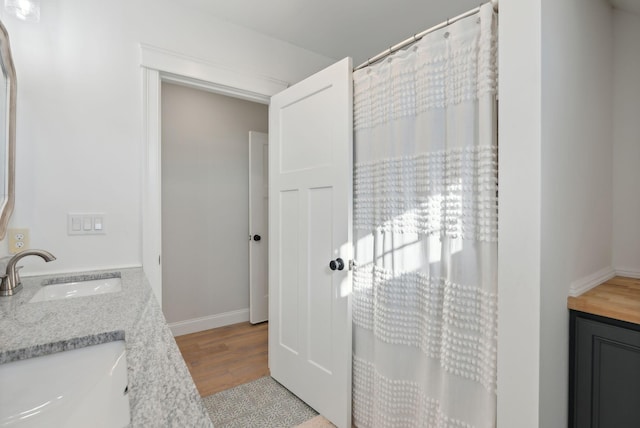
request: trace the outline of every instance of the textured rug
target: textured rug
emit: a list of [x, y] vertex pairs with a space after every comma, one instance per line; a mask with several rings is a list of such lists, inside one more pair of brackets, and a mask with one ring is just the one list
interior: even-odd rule
[[[311, 420], [317, 421], [318, 413], [304, 403], [272, 378], [268, 376], [203, 398], [204, 404], [216, 428], [245, 428], [249, 427], [272, 428], [284, 428], [293, 427]], [[333, 426], [329, 425], [304, 425], [305, 427], [324, 426]]]

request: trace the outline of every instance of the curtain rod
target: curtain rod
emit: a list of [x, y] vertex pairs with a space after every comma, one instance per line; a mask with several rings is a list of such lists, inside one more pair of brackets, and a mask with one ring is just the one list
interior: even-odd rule
[[[384, 58], [418, 41], [428, 34], [435, 31], [443, 28], [455, 22], [478, 13], [480, 9], [480, 5], [478, 7], [463, 13], [453, 18], [447, 20], [441, 23], [419, 33], [415, 34], [411, 37], [393, 46], [371, 58], [370, 58], [365, 62], [354, 68], [353, 71], [359, 70], [379, 61]], [[494, 10], [498, 11], [498, 0], [490, 0], [490, 2], [493, 6]]]

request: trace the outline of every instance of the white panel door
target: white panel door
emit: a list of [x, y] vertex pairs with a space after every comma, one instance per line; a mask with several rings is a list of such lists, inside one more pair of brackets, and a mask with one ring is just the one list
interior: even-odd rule
[[347, 58], [272, 97], [269, 114], [269, 286], [270, 292], [269, 363], [272, 376], [308, 404], [339, 427], [351, 427], [351, 378], [352, 338], [350, 297], [351, 293], [351, 276], [347, 265], [340, 270], [337, 258], [348, 264], [351, 255], [352, 147], [352, 67], [351, 58]]
[[268, 238], [267, 233], [268, 223], [267, 219], [268, 199], [268, 134], [251, 131], [249, 135], [249, 262], [250, 294], [250, 322], [254, 324], [268, 320]]

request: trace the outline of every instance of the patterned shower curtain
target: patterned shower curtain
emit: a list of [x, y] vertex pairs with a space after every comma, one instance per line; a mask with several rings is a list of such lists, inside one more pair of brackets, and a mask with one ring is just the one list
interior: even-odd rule
[[447, 427], [466, 428], [495, 427], [496, 414], [497, 248], [497, 18], [490, 4], [483, 5], [479, 13], [425, 36], [421, 41], [377, 65], [354, 72], [355, 171], [354, 208], [355, 257], [353, 310], [354, 328], [354, 422], [357, 427]]

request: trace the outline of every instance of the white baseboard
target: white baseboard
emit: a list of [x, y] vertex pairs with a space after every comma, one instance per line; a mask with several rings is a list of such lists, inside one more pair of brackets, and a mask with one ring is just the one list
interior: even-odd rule
[[222, 327], [228, 325], [249, 321], [249, 308], [203, 317], [172, 323], [168, 324], [174, 336], [178, 336], [215, 328]]
[[620, 276], [632, 278], [640, 278], [640, 270], [632, 268], [628, 268], [622, 267], [618, 268], [618, 266], [615, 270], [617, 276]]
[[571, 283], [569, 290], [569, 296], [576, 297], [593, 288], [614, 277], [618, 273], [612, 267], [608, 267], [600, 270], [586, 277], [580, 279]]

